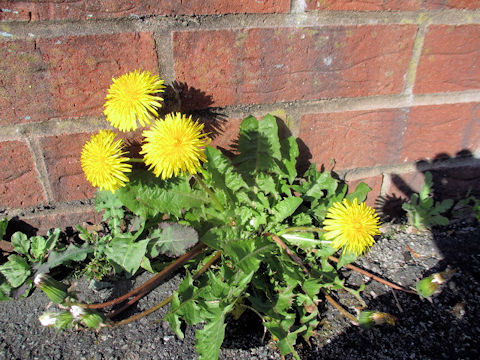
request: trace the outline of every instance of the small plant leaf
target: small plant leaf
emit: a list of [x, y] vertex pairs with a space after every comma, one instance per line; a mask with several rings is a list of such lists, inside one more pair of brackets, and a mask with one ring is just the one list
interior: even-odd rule
[[111, 260], [121, 266], [125, 271], [131, 275], [134, 275], [139, 268], [144, 257], [149, 239], [145, 239], [137, 242], [134, 242], [131, 236], [127, 234], [123, 234], [115, 237], [112, 240], [105, 248], [105, 254], [109, 260]]
[[84, 260], [88, 254], [94, 251], [93, 247], [86, 243], [84, 243], [81, 247], [71, 244], [63, 251], [51, 251], [48, 258], [47, 262], [34, 266], [34, 267], [38, 273], [48, 273], [50, 269], [60, 265], [66, 264], [72, 261], [76, 262], [80, 262]]
[[282, 235], [282, 238], [286, 239], [289, 244], [296, 246], [304, 250], [310, 250], [321, 246], [323, 241], [314, 238], [313, 234], [304, 232], [300, 232], [298, 233], [287, 233]]
[[304, 201], [299, 197], [289, 197], [282, 200], [277, 203], [272, 209], [273, 216], [274, 222], [280, 223], [288, 217], [291, 216], [300, 205]]
[[152, 217], [163, 213], [181, 216], [182, 210], [186, 210], [200, 206], [206, 202], [208, 198], [202, 193], [191, 189], [187, 177], [179, 177], [165, 181], [160, 180], [150, 172], [146, 171], [139, 171], [132, 175], [129, 183], [115, 192], [122, 204], [138, 216], [145, 218]]
[[205, 324], [203, 328], [196, 331], [196, 343], [195, 348], [199, 356], [198, 360], [207, 360], [218, 359], [220, 348], [224, 340], [226, 324], [225, 323], [225, 314], [221, 313], [218, 317], [210, 320]]
[[185, 253], [187, 250], [198, 242], [198, 233], [191, 227], [174, 223], [161, 222], [158, 226], [158, 228], [153, 231], [150, 236], [151, 242], [149, 246], [153, 251], [172, 257], [177, 257]]
[[5, 277], [10, 285], [14, 288], [21, 286], [30, 275], [30, 267], [27, 261], [22, 257], [15, 254], [11, 254], [8, 258], [7, 262], [0, 266], [0, 271]]
[[16, 251], [21, 254], [25, 255], [29, 258], [29, 251], [31, 244], [27, 236], [27, 235], [24, 234], [20, 232], [16, 232], [12, 235], [11, 240], [11, 242], [15, 250]]
[[358, 184], [353, 192], [345, 196], [346, 200], [352, 201], [356, 198], [360, 204], [366, 200], [368, 194], [371, 190], [371, 188], [366, 184], [362, 182]]

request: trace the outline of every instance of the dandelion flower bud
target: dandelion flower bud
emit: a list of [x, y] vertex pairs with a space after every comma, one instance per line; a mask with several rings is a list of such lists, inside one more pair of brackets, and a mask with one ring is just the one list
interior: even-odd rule
[[372, 327], [376, 325], [388, 324], [394, 326], [396, 321], [396, 317], [387, 313], [380, 312], [374, 311], [362, 311], [359, 317], [359, 322], [360, 326], [367, 329]]
[[68, 286], [56, 280], [52, 277], [46, 274], [42, 273], [35, 276], [34, 281], [35, 286], [43, 291], [49, 298], [53, 302], [57, 304], [61, 304], [65, 299], [68, 295], [67, 290]]

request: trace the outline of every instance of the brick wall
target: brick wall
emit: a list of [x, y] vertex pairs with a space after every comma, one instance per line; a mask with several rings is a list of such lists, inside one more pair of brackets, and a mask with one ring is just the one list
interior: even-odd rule
[[370, 202], [379, 194], [407, 195], [421, 184], [423, 171], [433, 170], [444, 189], [454, 195], [472, 185], [479, 191], [480, 119], [480, 0], [149, 0], [45, 1], [0, 1], [0, 212], [10, 217], [15, 216], [43, 232], [53, 226], [65, 227], [85, 220], [98, 221], [90, 201], [95, 190], [85, 181], [79, 165], [80, 149], [89, 135], [106, 126], [102, 113], [104, 98], [112, 78], [135, 69], [149, 70], [163, 77], [169, 86], [165, 109], [188, 111], [204, 121], [215, 136], [214, 144], [227, 148], [235, 136], [241, 119], [250, 114], [261, 116], [270, 111], [283, 119], [293, 135], [299, 137], [304, 159], [333, 170], [353, 184], [364, 179], [374, 190]]

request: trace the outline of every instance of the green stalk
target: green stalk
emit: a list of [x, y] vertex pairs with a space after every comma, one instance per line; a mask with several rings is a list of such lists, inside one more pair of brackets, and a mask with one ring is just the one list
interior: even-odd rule
[[225, 210], [221, 204], [218, 199], [215, 195], [211, 190], [203, 181], [198, 174], [195, 174], [194, 177], [195, 179], [200, 185], [208, 194], [212, 200], [219, 211], [224, 212]]
[[127, 162], [138, 163], [144, 163], [144, 159], [142, 158], [129, 158], [129, 161]]
[[299, 227], [291, 227], [283, 230], [277, 233], [279, 234], [276, 235], [280, 236], [283, 234], [287, 233], [296, 232], [317, 232], [315, 233], [325, 232], [325, 230], [321, 228], [315, 227], [297, 226]]

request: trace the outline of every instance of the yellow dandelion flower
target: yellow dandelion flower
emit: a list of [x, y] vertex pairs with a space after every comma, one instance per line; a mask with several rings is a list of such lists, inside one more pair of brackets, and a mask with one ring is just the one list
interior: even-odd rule
[[201, 161], [206, 162], [206, 157], [204, 151], [204, 147], [208, 145], [210, 141], [206, 134], [202, 132], [204, 125], [194, 121], [189, 117], [180, 113], [172, 113], [166, 115], [164, 119], [155, 121], [151, 129], [143, 132], [145, 139], [140, 154], [144, 154], [144, 160], [149, 169], [153, 169], [155, 176], [160, 177], [164, 180], [185, 172], [192, 174], [197, 173], [201, 165]]
[[160, 108], [163, 98], [154, 95], [164, 91], [164, 81], [160, 79], [157, 75], [153, 75], [149, 72], [140, 72], [136, 70], [134, 71], [113, 79], [106, 98], [104, 113], [108, 122], [121, 131], [137, 130], [137, 119], [142, 127], [150, 123], [151, 119], [158, 114], [155, 108]]
[[121, 156], [125, 154], [123, 150], [123, 140], [114, 141], [115, 135], [112, 131], [103, 130], [93, 136], [84, 144], [81, 155], [81, 166], [87, 180], [95, 187], [113, 192], [117, 189], [123, 187], [130, 179], [124, 174], [131, 171], [132, 166], [126, 162], [131, 159]]
[[364, 203], [359, 204], [357, 198], [351, 202], [345, 198], [343, 201], [334, 203], [327, 213], [323, 228], [326, 232], [324, 235], [325, 239], [332, 241], [332, 246], [337, 249], [344, 247], [346, 252], [354, 253], [358, 256], [364, 253], [371, 246], [375, 243], [373, 236], [380, 234], [379, 227], [380, 225], [379, 218], [374, 209], [368, 206]]

